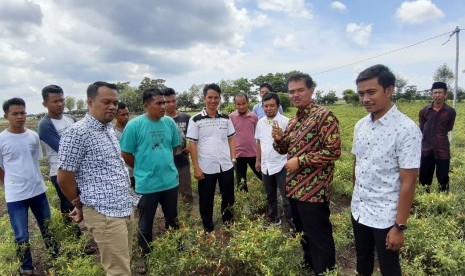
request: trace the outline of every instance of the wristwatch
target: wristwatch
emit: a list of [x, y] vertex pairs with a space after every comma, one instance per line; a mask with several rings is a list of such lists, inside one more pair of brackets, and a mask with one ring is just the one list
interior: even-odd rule
[[401, 231], [403, 231], [407, 229], [407, 225], [403, 224], [398, 224], [397, 221], [394, 225], [395, 227]]

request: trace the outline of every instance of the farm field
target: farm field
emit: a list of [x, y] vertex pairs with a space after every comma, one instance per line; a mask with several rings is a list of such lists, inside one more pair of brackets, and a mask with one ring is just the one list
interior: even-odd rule
[[[308, 275], [301, 266], [301, 251], [299, 237], [293, 237], [285, 226], [275, 227], [266, 227], [263, 218], [265, 207], [265, 196], [260, 182], [249, 172], [249, 193], [236, 192], [235, 223], [228, 228], [223, 227], [220, 221], [219, 195], [215, 200], [216, 230], [206, 236], [203, 232], [196, 203], [192, 208], [180, 202], [179, 207], [180, 230], [166, 233], [163, 228], [163, 219], [158, 214], [154, 230], [156, 239], [154, 249], [148, 261], [150, 275]], [[422, 186], [417, 186], [414, 203], [406, 232], [406, 242], [401, 251], [403, 275], [465, 275], [465, 103], [459, 103], [456, 108], [457, 116], [453, 134], [450, 182], [451, 191], [447, 194], [437, 193], [437, 184], [429, 195]], [[327, 106], [338, 116], [343, 143], [341, 159], [337, 161], [334, 182], [334, 196], [332, 204], [332, 218], [337, 255], [337, 268], [326, 275], [354, 275], [355, 257], [349, 206], [352, 189], [351, 183], [353, 159], [350, 154], [354, 124], [367, 113], [362, 107], [343, 104]], [[34, 263], [39, 275], [65, 275], [103, 275], [103, 270], [98, 261], [98, 255], [85, 256], [81, 253], [86, 242], [86, 238], [77, 239], [72, 235], [73, 229], [62, 222], [58, 209], [58, 199], [51, 183], [47, 182], [49, 188], [47, 193], [52, 209], [51, 228], [61, 246], [61, 253], [59, 258], [53, 260], [49, 258], [37, 228], [32, 222], [31, 231]], [[18, 264], [15, 254], [13, 235], [6, 213], [3, 188], [0, 193], [0, 275], [13, 275], [17, 273]], [[399, 103], [399, 109], [417, 122], [418, 112], [427, 102]], [[32, 129], [36, 129], [38, 120], [28, 118], [28, 126]], [[138, 260], [138, 249], [134, 246], [134, 260]], [[292, 107], [286, 114], [290, 117], [296, 112]], [[0, 120], [0, 131], [6, 126], [5, 120]], [[197, 193], [197, 182], [193, 180], [193, 191]], [[46, 162], [43, 162], [43, 173], [47, 175]], [[183, 246], [183, 250], [179, 251], [179, 241]], [[380, 275], [379, 270], [374, 275]]]

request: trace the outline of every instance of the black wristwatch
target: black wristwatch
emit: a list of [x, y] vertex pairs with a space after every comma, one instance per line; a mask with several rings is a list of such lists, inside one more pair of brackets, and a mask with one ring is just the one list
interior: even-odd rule
[[398, 224], [397, 221], [394, 225], [395, 227], [401, 231], [403, 231], [407, 229], [407, 225], [403, 224]]

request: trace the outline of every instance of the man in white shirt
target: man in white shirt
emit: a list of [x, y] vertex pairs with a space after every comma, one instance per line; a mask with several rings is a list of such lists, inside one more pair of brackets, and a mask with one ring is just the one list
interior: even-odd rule
[[205, 231], [210, 232], [214, 231], [213, 214], [214, 198], [216, 187], [218, 181], [222, 200], [221, 205], [222, 221], [226, 224], [231, 222], [233, 218], [232, 208], [235, 200], [234, 193], [234, 179], [235, 145], [234, 141], [235, 129], [228, 115], [219, 112], [218, 107], [220, 103], [221, 88], [216, 84], [207, 84], [203, 90], [205, 107], [201, 112], [190, 118], [186, 137], [190, 142], [190, 151], [194, 172], [194, 176], [198, 181], [199, 205], [199, 209]]
[[410, 119], [399, 111], [396, 106], [391, 103], [391, 97], [395, 86], [395, 76], [385, 65], [376, 65], [366, 69], [360, 73], [356, 81], [360, 102], [370, 114], [359, 120], [355, 126], [352, 152], [355, 156], [354, 169], [354, 188], [351, 206], [353, 227], [357, 256], [357, 275], [369, 275], [373, 274], [374, 258], [374, 250], [376, 247], [381, 273], [385, 275], [401, 275], [401, 269], [399, 259], [399, 250], [404, 242], [404, 233], [413, 199], [421, 154], [421, 133], [417, 125]]
[[287, 161], [287, 154], [280, 154], [274, 150], [273, 145], [272, 130], [273, 126], [281, 128], [284, 133], [289, 121], [288, 118], [278, 113], [278, 108], [280, 105], [280, 100], [277, 94], [271, 92], [264, 95], [262, 100], [264, 109], [266, 116], [262, 118], [258, 121], [255, 133], [255, 138], [257, 142], [257, 157], [255, 166], [257, 171], [261, 171], [262, 175], [262, 179], [267, 197], [267, 221], [273, 225], [278, 225], [282, 223], [278, 211], [278, 200], [277, 195], [278, 189], [281, 196], [283, 204], [283, 208], [286, 220], [292, 230], [295, 228], [292, 218], [292, 214], [289, 202], [285, 192], [286, 178], [286, 170], [284, 167]]
[[36, 220], [47, 248], [51, 250], [55, 258], [58, 252], [58, 248], [51, 237], [47, 226], [47, 222], [51, 216], [49, 205], [45, 192], [46, 188], [40, 171], [39, 160], [42, 154], [39, 138], [36, 132], [25, 128], [26, 116], [24, 100], [19, 98], [13, 98], [3, 102], [3, 109], [5, 113], [5, 118], [9, 123], [8, 128], [0, 133], [0, 181], [4, 183], [6, 205], [8, 212], [10, 222], [12, 227], [17, 245], [17, 254], [21, 262], [20, 271], [20, 275], [33, 275], [33, 265], [29, 241], [28, 218], [28, 211], [31, 210]]

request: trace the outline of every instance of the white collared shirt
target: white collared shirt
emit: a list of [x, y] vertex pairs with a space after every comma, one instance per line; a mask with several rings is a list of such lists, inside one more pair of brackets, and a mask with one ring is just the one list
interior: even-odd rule
[[384, 229], [393, 225], [396, 219], [401, 185], [400, 178], [400, 169], [412, 169], [419, 168], [421, 155], [421, 133], [418, 126], [409, 118], [400, 112], [394, 104], [389, 111], [381, 118], [373, 122], [370, 113], [355, 124], [352, 152], [356, 158], [355, 174], [356, 178], [351, 205], [352, 216], [360, 223], [373, 228]]
[[191, 117], [188, 126], [186, 137], [189, 140], [197, 143], [198, 159], [200, 169], [207, 174], [213, 174], [222, 172], [229, 170], [234, 166], [231, 160], [231, 156], [228, 139], [235, 135], [235, 130], [232, 122], [227, 114], [217, 112], [217, 116], [213, 118], [209, 116], [204, 108], [201, 112]]
[[283, 167], [287, 161], [287, 154], [280, 154], [274, 150], [273, 145], [274, 140], [271, 135], [272, 131], [272, 127], [273, 121], [277, 121], [279, 126], [282, 130], [284, 132], [288, 124], [289, 120], [288, 118], [278, 113], [271, 121], [266, 116], [262, 118], [258, 121], [255, 133], [255, 139], [259, 140], [260, 144], [261, 154], [261, 171], [265, 174], [269, 175], [273, 175], [281, 171]]

